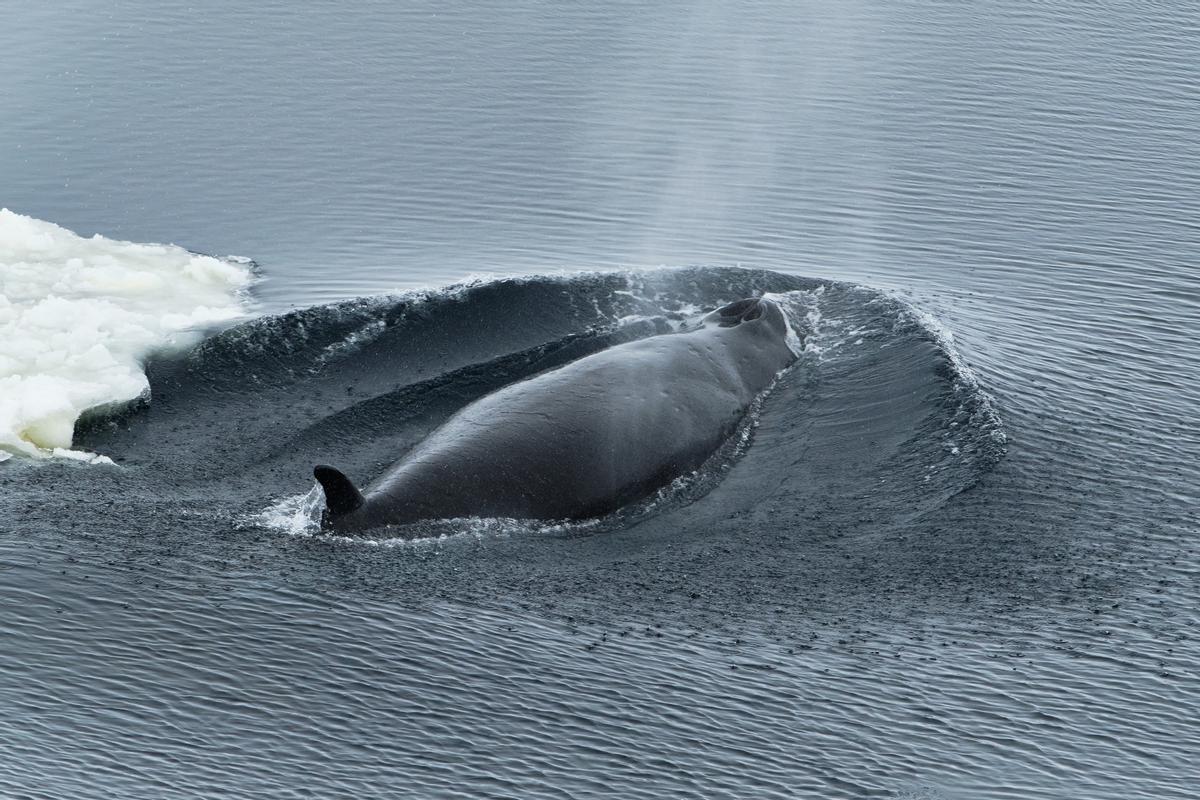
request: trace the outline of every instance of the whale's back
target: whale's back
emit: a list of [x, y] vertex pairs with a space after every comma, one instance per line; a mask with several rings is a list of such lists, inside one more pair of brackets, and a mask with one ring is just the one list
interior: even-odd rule
[[757, 394], [793, 357], [782, 341], [771, 335], [760, 341], [716, 326], [686, 333], [669, 334], [620, 345], [499, 390], [463, 408], [369, 486], [359, 516], [398, 524], [425, 518], [486, 517], [577, 519], [599, 516], [631, 502], [699, 466], [730, 435]]

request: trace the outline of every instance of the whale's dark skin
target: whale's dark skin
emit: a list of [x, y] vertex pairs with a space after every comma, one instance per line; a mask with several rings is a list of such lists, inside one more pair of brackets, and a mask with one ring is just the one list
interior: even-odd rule
[[583, 519], [602, 515], [649, 494], [679, 476], [696, 468], [728, 438], [755, 399], [796, 356], [786, 342], [788, 328], [782, 310], [771, 300], [753, 298], [732, 303], [705, 316], [697, 328], [623, 344], [503, 388], [463, 408], [360, 493], [337, 469], [322, 465], [313, 470], [327, 497], [321, 527], [344, 534], [432, 518], [491, 517], [550, 520]]

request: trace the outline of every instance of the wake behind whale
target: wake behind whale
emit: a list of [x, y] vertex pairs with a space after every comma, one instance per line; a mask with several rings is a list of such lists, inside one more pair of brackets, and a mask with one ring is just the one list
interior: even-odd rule
[[[1004, 452], [1003, 430], [986, 393], [936, 326], [903, 302], [872, 289], [760, 270], [695, 266], [681, 269], [510, 278], [333, 304], [257, 318], [210, 336], [192, 348], [155, 352], [143, 363], [149, 401], [85, 414], [76, 425], [70, 447], [110, 458], [119, 468], [76, 469], [12, 458], [4, 463], [12, 502], [37, 502], [38, 484], [53, 485], [57, 501], [88, 510], [99, 495], [110, 518], [136, 520], [149, 509], [251, 530], [319, 534], [319, 511], [300, 476], [324, 461], [361, 478], [383, 475], [464, 409], [492, 394], [597, 354], [682, 330], [692, 318], [742, 298], [767, 296], [805, 338], [800, 357], [746, 415], [736, 435], [698, 466], [688, 457], [664, 470], [662, 486], [637, 500], [651, 485], [616, 461], [605, 470], [639, 488], [631, 494], [608, 487], [601, 493], [630, 503], [608, 514], [599, 530], [636, 530], [640, 539], [704, 537], [745, 516], [797, 531], [797, 518], [834, 525], [870, 514], [877, 523], [930, 510], [975, 482]], [[479, 529], [479, 520], [425, 521], [412, 522], [405, 539]], [[453, 513], [513, 515], [521, 509], [463, 507]], [[726, 425], [705, 426], [726, 435]]]

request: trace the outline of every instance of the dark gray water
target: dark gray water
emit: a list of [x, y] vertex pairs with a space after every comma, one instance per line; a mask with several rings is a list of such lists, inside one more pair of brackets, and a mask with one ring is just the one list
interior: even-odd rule
[[[1200, 395], [1199, 14], [1186, 4], [915, 3], [429, 7], [123, 7], [79, 2], [7, 9], [0, 33], [0, 206], [80, 232], [255, 258], [265, 279], [254, 289], [261, 318], [149, 363], [151, 406], [79, 427], [77, 445], [112, 456], [120, 468], [12, 458], [0, 466], [0, 795], [19, 797], [647, 797], [1190, 798], [1200, 783], [1197, 506]], [[309, 486], [307, 468], [326, 457], [368, 476], [464, 403], [514, 379], [673, 324], [679, 315], [762, 290], [786, 297], [811, 347], [757, 410], [746, 446], [725, 453], [685, 487], [589, 528], [467, 522], [422, 542], [347, 543], [279, 523]], [[466, 275], [528, 276], [444, 292]], [[395, 290], [399, 297], [333, 304]]]

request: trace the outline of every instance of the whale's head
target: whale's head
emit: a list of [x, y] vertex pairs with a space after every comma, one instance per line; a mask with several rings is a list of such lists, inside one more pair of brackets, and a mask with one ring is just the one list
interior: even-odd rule
[[783, 312], [774, 301], [764, 298], [746, 298], [728, 304], [706, 315], [702, 321], [705, 326], [712, 325], [722, 328], [730, 328], [745, 325], [757, 329], [761, 329], [786, 338], [788, 331], [788, 325]]

